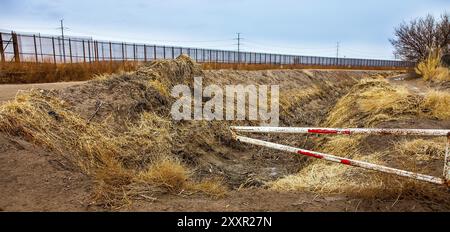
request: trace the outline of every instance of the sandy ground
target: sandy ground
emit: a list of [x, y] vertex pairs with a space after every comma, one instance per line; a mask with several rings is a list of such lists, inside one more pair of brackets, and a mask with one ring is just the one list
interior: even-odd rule
[[85, 83], [81, 81], [79, 82], [61, 82], [53, 83], [31, 84], [1, 84], [0, 87], [0, 104], [6, 101], [13, 99], [17, 92], [21, 90], [28, 90], [33, 88], [48, 89], [62, 89], [71, 86], [83, 83]]

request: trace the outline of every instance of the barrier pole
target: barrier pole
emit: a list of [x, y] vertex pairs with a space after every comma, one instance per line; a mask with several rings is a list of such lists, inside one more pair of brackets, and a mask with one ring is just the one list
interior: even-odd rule
[[447, 137], [447, 143], [445, 153], [444, 167], [444, 171], [443, 175], [446, 180], [447, 180], [447, 184], [449, 184], [450, 186], [450, 135], [448, 136]]
[[446, 184], [446, 182], [444, 179], [432, 176], [411, 172], [379, 165], [366, 162], [349, 159], [323, 153], [311, 151], [293, 147], [260, 140], [242, 136], [237, 136], [236, 134], [235, 139], [238, 141], [245, 143], [262, 146], [270, 148], [277, 150], [298, 154], [325, 160], [338, 163], [362, 168], [396, 175], [410, 178], [441, 185]]
[[241, 126], [231, 126], [230, 128], [235, 131], [243, 132], [262, 133], [301, 133], [324, 134], [341, 134], [345, 135], [358, 134], [366, 134], [389, 135], [405, 135], [428, 136], [450, 136], [450, 130], [436, 129], [404, 129], [382, 128], [319, 128], [297, 127], [263, 127]]

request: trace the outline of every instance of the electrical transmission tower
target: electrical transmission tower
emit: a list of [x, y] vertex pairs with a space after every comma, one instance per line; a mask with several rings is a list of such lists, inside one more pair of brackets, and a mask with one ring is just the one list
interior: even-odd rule
[[237, 38], [234, 38], [234, 40], [237, 40], [237, 45], [236, 43], [237, 47], [238, 59], [238, 63], [240, 63], [241, 55], [240, 57], [240, 52], [241, 40], [244, 39], [240, 36], [241, 34], [242, 33], [237, 33]]
[[66, 62], [65, 49], [64, 31], [64, 29], [69, 29], [65, 27], [64, 26], [63, 22], [64, 20], [65, 19], [61, 19], [60, 22], [60, 26], [61, 27], [57, 28], [61, 30], [61, 41], [63, 42], [60, 44], [60, 48], [62, 43], [62, 53], [62, 55], [64, 60], [64, 64]]
[[340, 42], [337, 42], [336, 49], [336, 58], [339, 58], [339, 54]]

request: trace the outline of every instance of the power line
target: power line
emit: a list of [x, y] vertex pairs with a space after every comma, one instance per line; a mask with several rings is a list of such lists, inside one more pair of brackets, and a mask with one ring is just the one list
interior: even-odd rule
[[331, 50], [335, 51], [335, 47], [330, 47], [312, 48], [308, 48], [302, 47], [304, 48], [298, 47], [291, 47], [272, 45], [262, 43], [251, 40], [245, 40], [251, 44], [260, 45], [260, 46], [276, 48], [290, 49], [299, 50], [326, 50], [330, 51]]

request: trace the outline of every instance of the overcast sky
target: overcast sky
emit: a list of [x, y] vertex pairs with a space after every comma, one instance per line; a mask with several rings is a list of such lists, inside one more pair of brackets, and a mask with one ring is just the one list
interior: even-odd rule
[[58, 34], [59, 19], [64, 18], [67, 35], [86, 36], [104, 40], [123, 41], [223, 49], [236, 49], [235, 40], [236, 32], [242, 32], [242, 49], [247, 51], [326, 56], [336, 56], [336, 43], [340, 43], [339, 56], [344, 57], [393, 59], [392, 48], [388, 40], [393, 35], [393, 28], [403, 21], [428, 14], [439, 15], [445, 11], [450, 12], [450, 0], [370, 0], [366, 1], [350, 0], [320, 0], [308, 1], [280, 0], [276, 1], [252, 0], [131, 0], [111, 0], [105, 1], [83, 0], [0, 0], [0, 29], [49, 34]]

